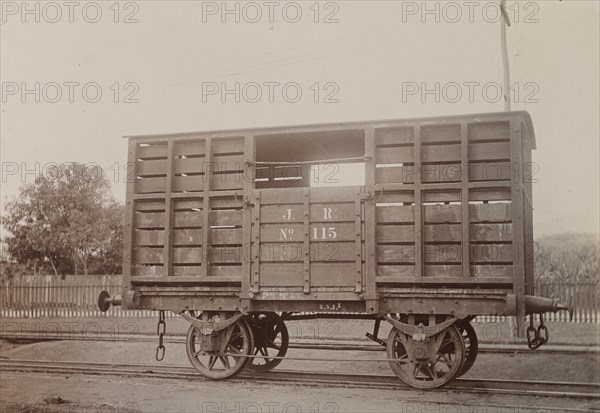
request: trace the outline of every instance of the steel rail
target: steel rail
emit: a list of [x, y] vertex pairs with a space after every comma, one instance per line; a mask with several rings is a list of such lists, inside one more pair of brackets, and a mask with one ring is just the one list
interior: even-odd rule
[[[85, 332], [78, 333], [60, 334], [33, 332], [23, 332], [21, 333], [0, 333], [0, 339], [7, 340], [33, 342], [56, 341], [90, 341], [113, 342], [157, 342], [156, 335], [133, 334], [124, 333], [116, 334], [105, 333], [101, 334], [91, 334], [87, 337]], [[549, 354], [565, 354], [600, 353], [600, 347], [594, 346], [567, 346], [555, 345], [551, 347], [542, 347], [534, 352], [530, 350], [524, 345], [519, 348], [504, 344], [488, 343], [480, 343], [478, 353], [503, 354], [525, 353], [532, 354], [540, 353]], [[385, 347], [377, 344], [361, 344], [347, 340], [334, 341], [326, 340], [299, 340], [290, 342], [289, 349], [335, 350], [340, 351], [374, 351], [381, 352], [385, 351]], [[184, 335], [165, 336], [164, 343], [185, 343]]]
[[[72, 362], [53, 362], [34, 360], [0, 359], [0, 371], [7, 372], [11, 371], [53, 374], [72, 374], [105, 375], [182, 380], [180, 379], [206, 379], [190, 367], [174, 365], [166, 365], [160, 366], [145, 364], [86, 363]], [[465, 378], [458, 378], [442, 389], [435, 389], [430, 391], [457, 391], [467, 393], [515, 395], [551, 398], [555, 397], [592, 400], [600, 400], [600, 384], [593, 383], [487, 379]], [[383, 389], [414, 390], [400, 381], [396, 376], [388, 375], [333, 373], [306, 371], [275, 370], [265, 374], [253, 374], [247, 373], [229, 380], [246, 382], [250, 379], [257, 382], [277, 384], [297, 384], [313, 386], [348, 387]]]

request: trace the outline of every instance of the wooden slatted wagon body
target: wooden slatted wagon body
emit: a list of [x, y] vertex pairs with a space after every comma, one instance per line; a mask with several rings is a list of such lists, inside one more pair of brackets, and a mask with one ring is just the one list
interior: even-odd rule
[[[502, 113], [428, 118], [130, 137], [125, 234], [125, 258], [122, 298], [104, 295], [101, 301], [139, 309], [167, 310], [183, 314], [192, 324], [188, 338], [188, 354], [197, 368], [210, 378], [226, 378], [244, 368], [260, 335], [265, 336], [264, 325], [270, 322], [272, 335], [284, 329], [283, 320], [299, 313], [313, 313], [328, 317], [375, 319], [377, 323], [384, 318], [393, 324], [393, 345], [388, 343], [389, 359], [407, 358], [417, 373], [412, 379], [396, 371], [401, 362], [389, 362], [401, 379], [416, 387], [435, 387], [446, 383], [459, 372], [468, 351], [468, 323], [475, 315], [516, 315], [520, 327], [525, 314], [557, 310], [560, 306], [554, 301], [535, 298], [533, 280], [532, 184], [535, 171], [530, 157], [536, 143], [530, 117], [526, 112]], [[349, 164], [364, 176], [364, 186], [318, 187], [315, 182], [334, 181], [340, 164]], [[440, 352], [458, 359], [443, 372], [435, 371], [434, 355]], [[237, 356], [235, 364], [223, 361], [222, 371], [214, 372], [214, 365], [229, 350]], [[315, 176], [317, 163], [328, 173]], [[210, 358], [204, 363], [195, 362], [201, 354]]]

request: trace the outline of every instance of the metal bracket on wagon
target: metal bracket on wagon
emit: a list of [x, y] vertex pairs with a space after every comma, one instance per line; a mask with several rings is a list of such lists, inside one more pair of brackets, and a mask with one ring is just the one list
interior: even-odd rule
[[217, 320], [213, 321], [209, 321], [199, 320], [188, 315], [183, 312], [179, 314], [186, 320], [200, 331], [202, 335], [210, 335], [216, 331], [220, 331], [230, 326], [243, 317], [243, 314], [239, 314], [232, 317], [228, 319], [221, 321], [217, 318]]
[[570, 301], [568, 305], [561, 304], [557, 298], [553, 298], [553, 299], [541, 297], [525, 295], [524, 297], [525, 301], [525, 310], [526, 314], [541, 314], [547, 312], [568, 311], [571, 321], [573, 318], [573, 296], [570, 297]]
[[408, 335], [412, 337], [414, 341], [423, 341], [428, 338], [439, 333], [447, 328], [457, 321], [458, 319], [454, 317], [439, 324], [431, 326], [423, 326], [421, 323], [417, 326], [403, 323], [399, 321], [394, 319], [387, 314], [384, 318], [397, 329], [403, 333]]

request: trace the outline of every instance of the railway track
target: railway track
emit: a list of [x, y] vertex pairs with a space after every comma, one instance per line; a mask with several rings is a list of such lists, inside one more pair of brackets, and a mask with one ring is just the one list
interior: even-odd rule
[[[93, 341], [116, 342], [131, 342], [136, 343], [157, 341], [156, 336], [139, 334], [135, 335], [125, 334], [96, 334], [88, 336], [82, 333], [58, 334], [41, 334], [37, 332], [20, 332], [18, 333], [0, 333], [0, 339], [23, 343], [29, 343], [49, 341]], [[381, 345], [362, 343], [355, 341], [311, 340], [296, 340], [290, 342], [290, 348], [321, 350], [352, 351], [371, 351], [384, 352], [385, 348]], [[592, 346], [581, 346], [547, 345], [535, 351], [536, 353], [553, 354], [567, 354], [600, 353], [600, 347]], [[523, 344], [510, 344], [480, 343], [478, 353], [503, 354], [513, 354], [517, 352], [527, 353], [531, 351]], [[185, 344], [185, 335], [173, 335], [164, 337], [164, 343]]]
[[[128, 364], [122, 365], [102, 363], [56, 362], [35, 360], [1, 359], [0, 364], [0, 372], [36, 373], [41, 374], [79, 374], [99, 376], [113, 376], [143, 378], [155, 378], [177, 380], [207, 380], [190, 367], [171, 365]], [[507, 380], [459, 378], [444, 388], [430, 391], [443, 392], [452, 391], [464, 393], [523, 396], [531, 396], [545, 398], [567, 398], [598, 403], [600, 399], [600, 385], [588, 383], [517, 380]], [[247, 382], [249, 380], [262, 383], [312, 386], [345, 387], [380, 389], [414, 390], [398, 380], [396, 376], [388, 375], [358, 374], [343, 374], [307, 371], [276, 370], [265, 374], [244, 374], [230, 380]]]

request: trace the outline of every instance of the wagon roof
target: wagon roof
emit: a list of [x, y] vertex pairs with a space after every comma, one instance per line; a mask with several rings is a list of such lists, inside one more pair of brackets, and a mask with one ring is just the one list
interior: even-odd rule
[[137, 140], [153, 140], [157, 141], [178, 138], [182, 139], [207, 137], [218, 138], [223, 138], [246, 135], [268, 135], [302, 133], [324, 131], [331, 131], [349, 129], [361, 129], [367, 126], [379, 127], [408, 126], [415, 123], [419, 123], [423, 125], [431, 124], [438, 125], [455, 123], [460, 121], [477, 122], [491, 122], [505, 120], [512, 118], [521, 118], [528, 130], [531, 147], [536, 149], [536, 140], [533, 125], [530, 114], [526, 111], [514, 111], [510, 112], [499, 112], [442, 116], [390, 119], [363, 121], [339, 122], [312, 124], [243, 128], [188, 132], [157, 134], [135, 135], [125, 136], [125, 138]]

